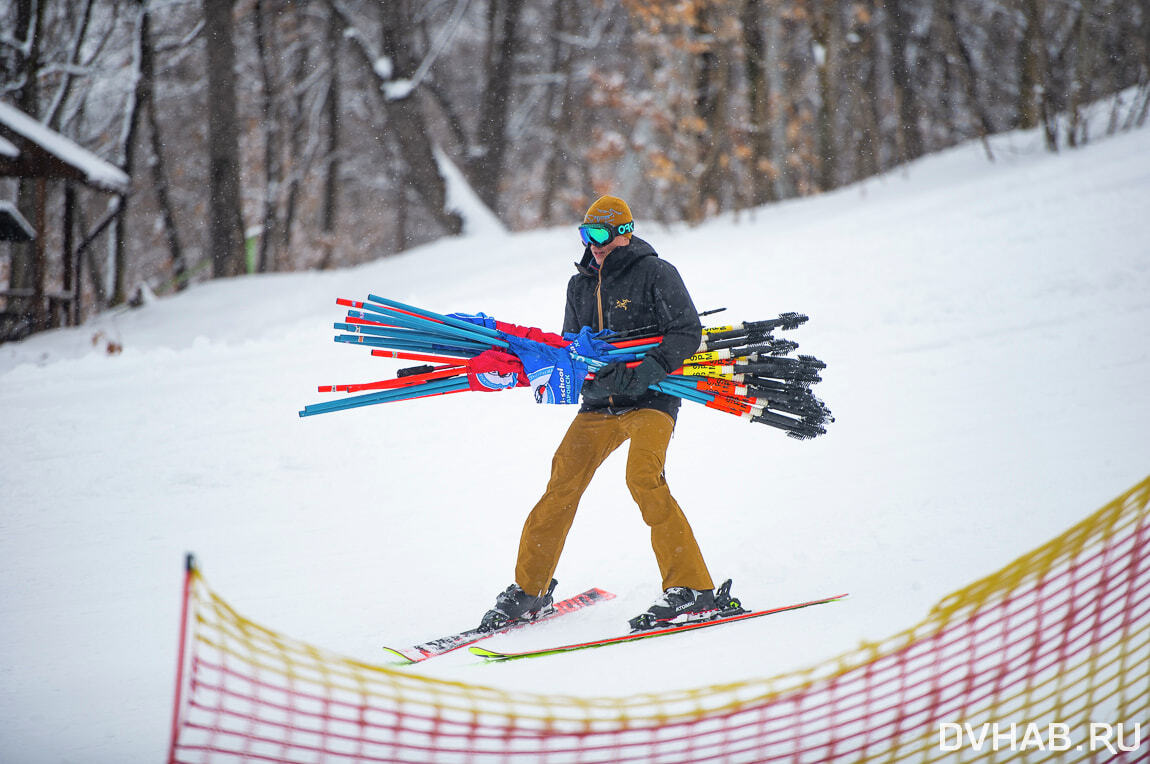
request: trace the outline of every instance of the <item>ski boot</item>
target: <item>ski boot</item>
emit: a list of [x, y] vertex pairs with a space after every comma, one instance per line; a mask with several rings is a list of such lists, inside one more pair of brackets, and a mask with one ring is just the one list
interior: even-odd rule
[[629, 624], [633, 632], [711, 620], [738, 614], [743, 612], [740, 601], [730, 596], [732, 582], [729, 578], [716, 590], [696, 590], [684, 587], [671, 587], [643, 613], [629, 620]]
[[481, 631], [495, 631], [519, 621], [530, 621], [549, 614], [555, 611], [552, 594], [558, 582], [553, 578], [545, 594], [538, 597], [526, 594], [517, 584], [513, 584], [497, 596], [495, 606], [484, 615], [478, 628]]

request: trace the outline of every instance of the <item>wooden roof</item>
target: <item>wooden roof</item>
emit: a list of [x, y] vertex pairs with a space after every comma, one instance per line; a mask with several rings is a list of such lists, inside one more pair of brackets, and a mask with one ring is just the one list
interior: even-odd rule
[[9, 104], [0, 102], [0, 176], [73, 180], [107, 192], [127, 193], [131, 181], [123, 171]]

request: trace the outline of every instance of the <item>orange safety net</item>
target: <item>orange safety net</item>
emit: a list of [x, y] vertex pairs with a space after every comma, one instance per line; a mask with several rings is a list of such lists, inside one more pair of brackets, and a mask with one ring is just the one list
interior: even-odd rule
[[506, 691], [428, 678], [408, 670], [363, 664], [279, 634], [241, 617], [189, 569], [170, 763], [247, 761], [311, 762], [826, 762], [902, 761], [1150, 762], [1150, 483], [1148, 479], [1056, 538], [999, 571], [942, 600], [920, 626], [799, 673], [673, 693], [615, 698], [581, 698]]

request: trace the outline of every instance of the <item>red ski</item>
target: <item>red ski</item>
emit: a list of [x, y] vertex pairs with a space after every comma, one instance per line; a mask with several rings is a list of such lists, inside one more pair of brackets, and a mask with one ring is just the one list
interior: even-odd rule
[[720, 625], [841, 600], [847, 597], [847, 593], [834, 596], [760, 611], [755, 611], [659, 629], [633, 632], [626, 635], [541, 649], [519, 652], [500, 652], [480, 646], [470, 646], [469, 651], [490, 661], [502, 661], [550, 655], [629, 642], [673, 634]]
[[612, 593], [598, 588], [594, 588], [554, 604], [554, 610], [533, 620], [517, 622], [498, 630], [484, 631], [472, 629], [406, 648], [391, 648], [384, 645], [383, 649], [394, 657], [397, 663], [408, 664], [420, 662], [455, 650], [495, 635], [508, 632], [525, 626], [550, 620], [554, 618], [615, 597]]

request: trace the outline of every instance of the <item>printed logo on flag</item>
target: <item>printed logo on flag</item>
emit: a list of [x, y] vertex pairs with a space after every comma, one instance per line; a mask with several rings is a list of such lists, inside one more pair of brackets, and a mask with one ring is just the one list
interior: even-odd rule
[[476, 382], [486, 390], [496, 391], [508, 389], [516, 386], [518, 381], [518, 374], [514, 372], [504, 374], [492, 371], [480, 373], [474, 376]]
[[529, 380], [530, 385], [534, 391], [535, 399], [537, 403], [555, 403], [557, 402], [553, 391], [551, 387], [551, 378], [556, 368], [554, 365], [541, 367], [532, 371], [528, 372]]
[[573, 359], [567, 349], [554, 347], [527, 339], [505, 336], [512, 353], [520, 359], [529, 384], [538, 403], [561, 404], [578, 403], [581, 378], [586, 374], [587, 364]]

